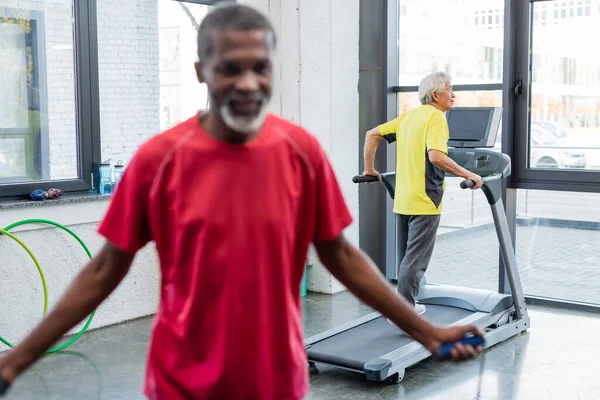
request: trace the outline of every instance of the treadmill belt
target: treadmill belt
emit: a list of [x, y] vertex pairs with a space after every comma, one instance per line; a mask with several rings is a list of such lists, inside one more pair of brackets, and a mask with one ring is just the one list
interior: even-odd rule
[[[389, 323], [383, 316], [371, 321], [335, 335], [314, 344], [306, 350], [310, 360], [338, 365], [344, 367], [362, 371], [365, 363], [371, 360], [382, 356], [414, 341]], [[472, 314], [471, 311], [445, 306], [427, 305], [427, 312], [422, 316], [437, 325], [449, 325]]]

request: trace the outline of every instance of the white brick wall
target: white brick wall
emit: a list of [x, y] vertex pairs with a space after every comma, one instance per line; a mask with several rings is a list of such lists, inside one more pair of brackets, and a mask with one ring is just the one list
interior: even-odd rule
[[126, 164], [142, 142], [151, 136], [158, 133], [160, 128], [160, 113], [159, 106], [160, 84], [159, 73], [158, 0], [99, 0], [97, 5], [98, 25], [100, 109], [102, 140], [102, 160], [112, 158], [113, 163], [120, 159]]

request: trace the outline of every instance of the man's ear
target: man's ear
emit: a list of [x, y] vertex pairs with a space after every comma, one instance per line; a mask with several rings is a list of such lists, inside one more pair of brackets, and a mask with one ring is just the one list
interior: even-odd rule
[[434, 90], [432, 93], [432, 99], [436, 102], [440, 101], [439, 100], [439, 97], [437, 93]]
[[202, 84], [202, 83], [206, 83], [205, 77], [203, 72], [204, 66], [202, 63], [203, 62], [197, 61], [199, 62], [195, 62], [195, 68], [198, 81]]

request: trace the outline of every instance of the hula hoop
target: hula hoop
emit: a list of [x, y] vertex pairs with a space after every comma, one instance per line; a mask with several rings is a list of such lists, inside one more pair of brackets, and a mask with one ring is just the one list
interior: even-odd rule
[[[83, 248], [90, 259], [92, 259], [91, 253], [85, 244], [78, 235], [77, 235], [71, 230], [65, 226], [56, 222], [44, 219], [28, 219], [26, 220], [22, 220], [12, 224], [3, 229], [6, 232], [16, 227], [28, 224], [48, 224], [63, 230], [76, 239]], [[85, 325], [72, 339], [65, 343], [49, 350], [45, 353], [49, 354], [58, 352], [70, 346], [74, 343], [86, 332], [90, 325], [96, 312], [94, 310], [90, 315]], [[3, 341], [8, 347], [14, 347], [10, 344]], [[41, 268], [38, 267], [39, 269], [41, 274]], [[0, 233], [4, 231], [0, 229]], [[32, 257], [34, 256], [28, 251]]]
[[[44, 275], [40, 265], [38, 261], [29, 248], [18, 238], [12, 234], [5, 230], [0, 229], [0, 235], [4, 235], [8, 237], [18, 243], [29, 255], [35, 264], [41, 279], [43, 288], [43, 315], [45, 316], [47, 312], [48, 304], [48, 296], [46, 283]], [[0, 341], [6, 345], [12, 348], [12, 344], [5, 339], [0, 335]]]

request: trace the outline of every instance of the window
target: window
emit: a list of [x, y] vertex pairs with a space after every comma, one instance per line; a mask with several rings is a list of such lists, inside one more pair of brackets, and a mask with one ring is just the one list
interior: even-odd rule
[[[574, 0], [478, 1], [460, 0], [449, 6], [440, 0], [417, 5], [407, 0], [398, 0], [410, 18], [399, 17], [399, 86], [394, 86], [399, 114], [418, 106], [417, 85], [422, 77], [444, 65], [454, 78], [455, 106], [503, 106], [503, 121], [493, 150], [506, 152], [512, 159], [512, 174], [506, 182], [505, 201], [511, 232], [515, 221], [516, 254], [525, 293], [532, 302], [541, 299], [550, 303], [579, 302], [592, 303], [600, 307], [599, 282], [591, 278], [599, 265], [598, 241], [600, 229], [598, 206], [600, 187], [600, 58], [586, 46], [576, 46], [600, 35], [600, 0]], [[498, 247], [489, 208], [480, 191], [463, 191], [458, 188], [459, 178], [448, 178], [441, 221], [433, 257], [427, 273], [427, 281], [464, 285], [476, 288], [495, 289], [502, 263], [498, 270]], [[453, 21], [452, 26], [458, 33], [449, 39], [436, 32], [441, 45], [436, 47], [430, 34], [422, 32], [421, 26], [443, 26], [444, 21]], [[460, 253], [469, 249], [475, 241], [484, 261], [466, 260]], [[503, 11], [510, 16], [506, 32], [498, 34], [495, 15], [500, 15], [503, 24]], [[408, 61], [416, 54], [429, 62], [417, 68]], [[506, 65], [495, 53], [497, 49], [507, 61]], [[387, 236], [384, 241], [389, 248], [390, 241]], [[393, 225], [386, 221], [385, 229]]]
[[[16, 8], [14, 1], [0, 0], [0, 107], [0, 196], [19, 196], [28, 194], [37, 188], [56, 187], [62, 189], [80, 190], [89, 187], [92, 156], [90, 115], [89, 86], [91, 82], [89, 56], [82, 56], [77, 50], [89, 35], [84, 34], [74, 35], [82, 27], [87, 26], [87, 7], [81, 2], [46, 0], [31, 2], [29, 6]], [[87, 104], [88, 110], [80, 114], [81, 104]]]
[[194, 66], [197, 56], [197, 28], [210, 8], [206, 5], [168, 0], [159, 0], [139, 7], [140, 0], [124, 2], [117, 8], [112, 1], [98, 0], [99, 83], [102, 142], [101, 159], [114, 165], [119, 161], [126, 165], [140, 145], [149, 138], [193, 116], [197, 111], [207, 109], [208, 97], [205, 87], [198, 83]]
[[[518, 189], [517, 194], [516, 245], [516, 257], [524, 291], [528, 296], [600, 304], [600, 280], [597, 273], [600, 263], [600, 248], [596, 245], [600, 239], [600, 194], [592, 193], [559, 192]], [[443, 216], [435, 248], [427, 274], [427, 282], [437, 282], [491, 290], [497, 289], [497, 265], [488, 261], [498, 259], [498, 248], [495, 230], [490, 226], [491, 218], [489, 207], [480, 193], [462, 193], [452, 181], [447, 182], [447, 198], [451, 199]], [[467, 251], [476, 241], [478, 250], [478, 258], [464, 257], [460, 252]], [[471, 226], [467, 224], [469, 212], [478, 215]], [[473, 196], [473, 202], [469, 208], [469, 196]]]
[[560, 192], [519, 189], [517, 193], [517, 210], [516, 249], [523, 286], [527, 295], [564, 300], [600, 304], [599, 280], [597, 278], [597, 271], [600, 266], [600, 248], [596, 245], [600, 239], [600, 213], [598, 208], [600, 193], [590, 193]]
[[[488, 103], [495, 100], [483, 100], [486, 96], [502, 89], [503, 70], [504, 0], [492, 0], [484, 2], [476, 2], [469, 0], [461, 0], [450, 3], [446, 1], [433, 1], [414, 3], [407, 0], [398, 0], [401, 9], [410, 14], [410, 18], [399, 15], [399, 86], [393, 87], [394, 91], [401, 94], [398, 99], [399, 113], [419, 105], [417, 97], [410, 94], [417, 92], [419, 83], [424, 76], [435, 71], [443, 70], [452, 76], [454, 91], [458, 98], [469, 98], [466, 102], [477, 103], [472, 96], [479, 96], [475, 91], [481, 91], [481, 102]], [[452, 34], [440, 38], [439, 29], [423, 29], [423, 26], [445, 25], [452, 20]], [[461, 102], [457, 99], [456, 107]]]
[[197, 51], [197, 28], [209, 9], [206, 5], [182, 3], [169, 0], [159, 0], [159, 39], [160, 121], [160, 129], [163, 130], [171, 127], [194, 115], [199, 110], [206, 110], [208, 106], [208, 93], [205, 85], [199, 85], [194, 67]]
[[[400, 45], [399, 82], [400, 86], [417, 86], [424, 75], [437, 70], [444, 70], [452, 75], [454, 85], [485, 83], [502, 83], [502, 61], [504, 9], [504, 0], [495, 0], [483, 2], [474, 2], [470, 0], [463, 0], [452, 2], [436, 0], [414, 3], [407, 0], [399, 0], [399, 8], [411, 16], [400, 15], [399, 32]], [[423, 56], [429, 58], [429, 63], [421, 64], [417, 70], [403, 61], [414, 56]], [[443, 28], [423, 29], [431, 26], [446, 27], [452, 32], [447, 35], [439, 35]], [[495, 54], [492, 60], [490, 54]]]
[[[517, 73], [528, 84], [523, 96], [519, 97], [517, 107], [517, 131], [528, 133], [524, 135], [516, 135], [514, 176], [521, 188], [543, 188], [556, 189], [559, 182], [564, 182], [563, 190], [581, 190], [574, 187], [589, 191], [598, 186], [598, 172], [600, 168], [600, 94], [600, 81], [600, 63], [598, 57], [573, 43], [586, 43], [589, 37], [600, 36], [600, 14], [587, 15], [574, 11], [587, 7], [600, 8], [600, 0], [573, 1], [535, 2], [523, 7], [521, 30], [531, 32], [531, 38], [519, 37], [519, 47], [528, 51], [531, 56], [527, 59], [519, 59]], [[568, 20], [558, 25], [543, 26], [533, 21], [533, 26], [528, 28], [530, 16], [550, 6], [568, 16]], [[524, 182], [535, 182], [533, 187]]]
[[210, 8], [218, 0], [156, 1], [133, 0], [125, 2], [111, 0], [46, 0], [28, 1], [0, 0], [0, 199], [24, 198], [36, 189], [57, 188], [69, 193], [85, 193], [95, 188], [94, 171], [101, 161], [122, 162], [126, 164], [142, 142], [161, 131], [179, 123], [208, 106], [207, 92], [197, 81], [194, 66], [197, 57], [196, 29]]

